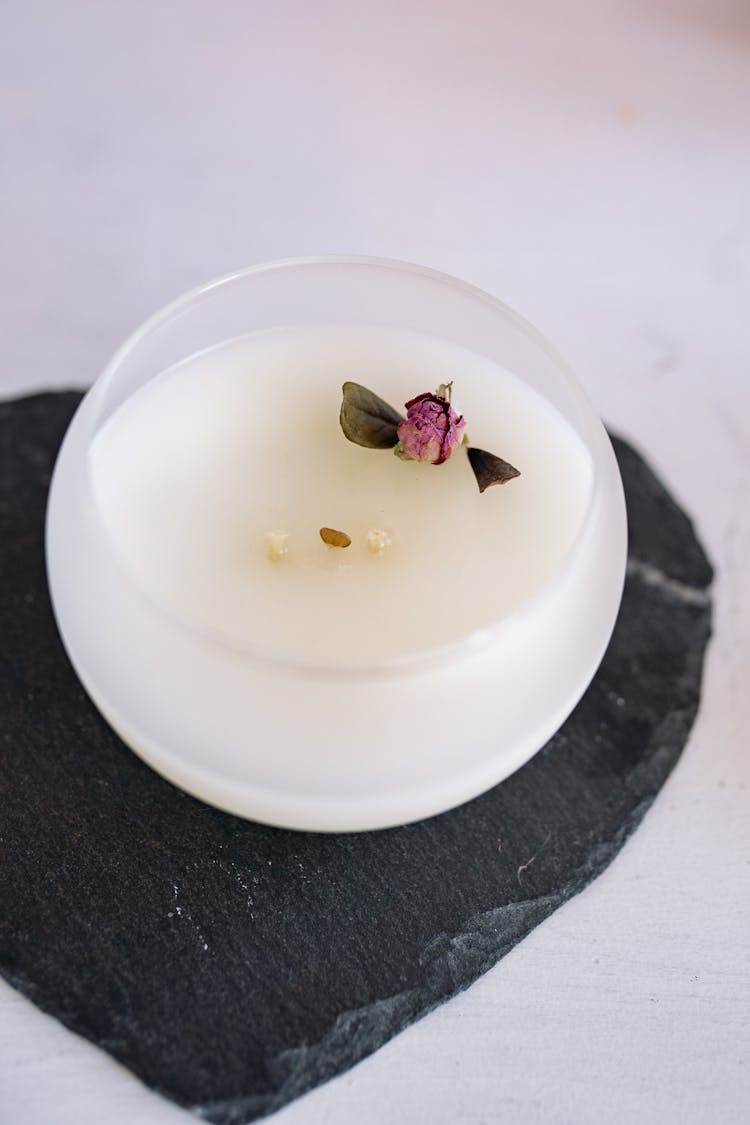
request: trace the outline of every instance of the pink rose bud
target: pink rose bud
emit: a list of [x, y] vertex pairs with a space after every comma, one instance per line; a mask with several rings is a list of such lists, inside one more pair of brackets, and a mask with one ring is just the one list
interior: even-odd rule
[[448, 399], [434, 393], [423, 393], [405, 404], [408, 417], [399, 423], [397, 429], [399, 444], [394, 451], [403, 458], [437, 464], [445, 462], [462, 440], [466, 421], [453, 410]]

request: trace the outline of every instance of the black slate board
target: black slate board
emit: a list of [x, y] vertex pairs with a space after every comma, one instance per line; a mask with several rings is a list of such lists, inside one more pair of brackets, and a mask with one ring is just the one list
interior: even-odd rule
[[632, 550], [625, 596], [614, 638], [592, 686], [566, 725], [530, 763], [500, 786], [457, 810], [408, 827], [362, 835], [297, 834], [248, 823], [204, 805], [161, 780], [121, 743], [88, 702], [66, 659], [50, 612], [43, 561], [43, 515], [54, 456], [80, 395], [71, 392], [39, 395], [0, 405], [0, 968], [13, 985], [69, 1027], [104, 1048], [151, 1086], [215, 1124], [243, 1123], [275, 1109], [355, 1063], [415, 1019], [477, 978], [549, 914], [604, 870], [641, 819], [680, 754], [698, 705], [702, 659], [709, 634], [711, 569], [687, 519], [637, 454], [623, 442], [615, 441], [627, 492]]

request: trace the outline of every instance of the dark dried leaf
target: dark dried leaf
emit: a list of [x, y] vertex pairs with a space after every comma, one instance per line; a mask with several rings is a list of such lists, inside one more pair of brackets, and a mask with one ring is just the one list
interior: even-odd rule
[[343, 384], [343, 396], [340, 414], [340, 424], [347, 439], [358, 445], [368, 448], [385, 449], [394, 447], [398, 442], [397, 425], [404, 417], [378, 396], [360, 384], [348, 381]]
[[520, 471], [508, 462], [484, 450], [474, 447], [467, 448], [467, 454], [481, 493], [491, 486], [504, 483], [520, 475]]

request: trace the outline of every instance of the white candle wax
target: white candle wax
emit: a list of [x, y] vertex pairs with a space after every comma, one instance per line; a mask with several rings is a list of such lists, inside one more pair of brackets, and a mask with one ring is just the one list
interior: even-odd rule
[[[591, 459], [581, 440], [554, 408], [519, 379], [463, 347], [404, 330], [326, 326], [275, 330], [235, 340], [183, 361], [136, 392], [103, 424], [91, 447], [92, 478], [100, 517], [123, 560], [143, 590], [182, 619], [236, 644], [290, 659], [331, 666], [372, 665], [455, 643], [495, 623], [536, 593], [561, 565], [581, 526], [591, 489]], [[453, 380], [453, 405], [465, 415], [471, 444], [499, 453], [521, 469], [521, 477], [480, 494], [463, 448], [442, 466], [400, 461], [389, 451], [363, 449], [346, 440], [338, 423], [342, 381], [353, 377], [401, 408], [406, 399]], [[287, 554], [277, 563], [269, 561], [265, 536], [276, 527], [288, 533]], [[318, 535], [321, 525], [343, 530], [353, 539], [349, 549], [328, 547]], [[391, 544], [378, 555], [368, 549], [367, 534], [373, 528], [386, 530]]]
[[[241, 815], [300, 830], [353, 830], [383, 827], [436, 813], [484, 791], [527, 761], [569, 714], [597, 667], [613, 626], [622, 589], [626, 541], [622, 487], [607, 436], [571, 376], [536, 332], [493, 299], [448, 277], [404, 264], [366, 259], [318, 259], [273, 264], [245, 271], [181, 298], [147, 323], [125, 344], [80, 406], [63, 443], [52, 483], [47, 518], [47, 553], [51, 595], [63, 641], [88, 694], [125, 741], [160, 773], [201, 798]], [[344, 380], [361, 382], [401, 411], [405, 400], [453, 381], [455, 407], [465, 415], [470, 442], [513, 463], [522, 475], [480, 494], [463, 448], [441, 466], [411, 463], [348, 443], [337, 422]], [[347, 548], [328, 547], [318, 533], [327, 526], [352, 538]]]

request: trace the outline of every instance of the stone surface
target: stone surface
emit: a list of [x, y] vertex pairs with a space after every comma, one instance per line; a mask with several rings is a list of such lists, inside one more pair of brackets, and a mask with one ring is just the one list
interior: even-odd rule
[[475, 979], [556, 908], [603, 870], [641, 819], [680, 754], [697, 708], [703, 655], [710, 628], [710, 567], [687, 519], [633, 450], [616, 441], [628, 499], [632, 549], [623, 606], [610, 648], [587, 695], [559, 733], [528, 765], [496, 789], [450, 813], [401, 829], [351, 836], [296, 834], [243, 822], [184, 795], [149, 770], [112, 733], [85, 697], [65, 657], [51, 616], [43, 564], [43, 514], [55, 451], [80, 396], [71, 392], [0, 403], [0, 969], [11, 983], [74, 1030], [99, 1044], [153, 1087], [213, 1123], [241, 1123], [271, 1111], [373, 1051], [398, 1030]]

